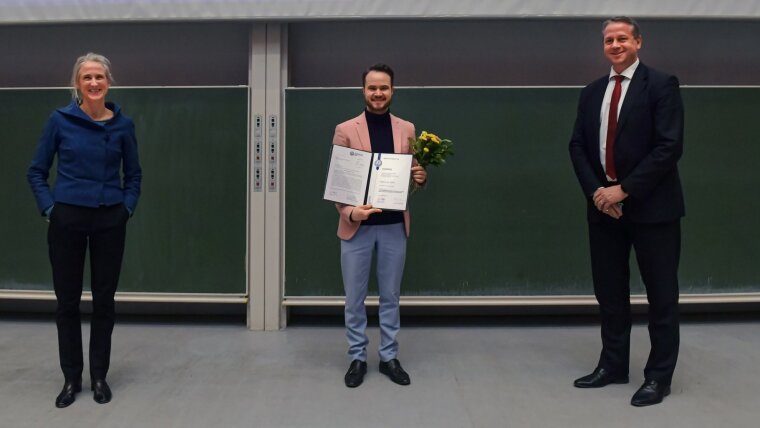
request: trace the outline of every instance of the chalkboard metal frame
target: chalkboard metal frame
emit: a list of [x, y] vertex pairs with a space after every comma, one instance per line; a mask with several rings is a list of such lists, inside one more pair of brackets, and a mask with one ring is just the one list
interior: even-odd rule
[[[124, 266], [116, 301], [246, 303], [248, 299], [247, 269], [248, 111], [250, 91], [247, 86], [227, 87], [114, 87], [109, 95], [135, 123], [144, 176], [142, 197], [135, 217], [130, 220]], [[3, 194], [8, 203], [3, 209], [3, 235], [15, 238], [5, 240], [0, 298], [39, 300], [54, 300], [46, 255], [45, 232], [47, 228], [37, 212], [25, 178], [25, 173], [45, 121], [54, 108], [67, 104], [70, 98], [66, 88], [0, 89], [2, 133]], [[83, 300], [91, 299], [89, 292], [84, 291]]]
[[[444, 169], [431, 171], [430, 187], [412, 200], [412, 230], [402, 293], [402, 304], [417, 306], [475, 305], [583, 305], [593, 302], [585, 227], [584, 204], [567, 155], [567, 146], [580, 88], [537, 87], [525, 88], [399, 88], [396, 93], [392, 112], [417, 124], [418, 130], [433, 131], [456, 141], [457, 154]], [[683, 221], [683, 252], [681, 274], [682, 303], [760, 302], [760, 273], [751, 259], [760, 251], [760, 229], [747, 226], [747, 218], [758, 218], [760, 203], [755, 200], [742, 202], [741, 195], [758, 187], [760, 179], [750, 174], [760, 157], [760, 151], [745, 142], [760, 140], [760, 132], [751, 126], [760, 106], [760, 87], [684, 87], [682, 91], [687, 112], [685, 153], [680, 165], [687, 201], [687, 216]], [[287, 88], [286, 93], [287, 133], [287, 162], [284, 306], [342, 305], [342, 285], [339, 272], [338, 242], [334, 229], [337, 218], [334, 207], [319, 200], [326, 158], [335, 124], [359, 114], [363, 106], [359, 88]], [[443, 268], [467, 266], [468, 260], [442, 259], [434, 254], [462, 244], [439, 239], [445, 221], [434, 219], [445, 210], [444, 200], [475, 207], [471, 219], [456, 212], [460, 221], [455, 223], [458, 233], [467, 233], [471, 228], [486, 227], [492, 222], [481, 191], [476, 201], [460, 188], [456, 195], [446, 194], [463, 182], [476, 183], [465, 190], [478, 193], [482, 187], [501, 188], [502, 192], [489, 191], [497, 197], [496, 210], [513, 211], [501, 220], [511, 222], [513, 231], [493, 230], [494, 239], [485, 242], [503, 256], [503, 264], [515, 260], [531, 267], [518, 257], [523, 252], [566, 258], [563, 280], [577, 284], [572, 291], [551, 288], [540, 293], [531, 292], [527, 272], [518, 288], [504, 288], [514, 292], [464, 293], [419, 290], [419, 282], [428, 277], [442, 284], [448, 276], [434, 276], [431, 259]], [[529, 230], [531, 210], [561, 213], [560, 220], [545, 218], [554, 225], [544, 233]], [[498, 162], [487, 157], [506, 159], [510, 175], [478, 178], [478, 166]], [[536, 143], [513, 146], [513, 152], [494, 151], [488, 156], [483, 155], [490, 145], [531, 140]], [[634, 265], [632, 276], [633, 302], [643, 301], [642, 288]], [[729, 166], [738, 163], [743, 167], [739, 181]], [[489, 256], [470, 245], [470, 258]], [[721, 204], [725, 217], [716, 214], [715, 201]], [[290, 215], [308, 211], [307, 221]], [[544, 196], [531, 205], [531, 192]], [[531, 244], [537, 237], [554, 245]], [[466, 285], [461, 279], [454, 278], [454, 287]], [[533, 264], [534, 272], [549, 263]], [[512, 242], [504, 248], [494, 247], [500, 242]], [[535, 117], [551, 117], [546, 122], [537, 122]], [[368, 305], [376, 304], [376, 298], [368, 298]], [[738, 186], [740, 190], [725, 192]], [[488, 266], [496, 266], [496, 258]]]

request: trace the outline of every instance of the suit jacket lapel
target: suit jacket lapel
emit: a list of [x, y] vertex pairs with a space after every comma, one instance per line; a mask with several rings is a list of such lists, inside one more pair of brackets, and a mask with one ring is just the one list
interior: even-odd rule
[[401, 126], [399, 126], [399, 119], [391, 114], [391, 121], [393, 138], [394, 148], [394, 153], [404, 153], [404, 150], [402, 150], [403, 141], [401, 135]]
[[618, 123], [616, 133], [618, 136], [624, 127], [627, 119], [632, 109], [642, 92], [646, 87], [648, 79], [648, 70], [644, 65], [640, 63], [635, 72], [629, 86], [618, 116]]
[[361, 146], [361, 150], [372, 152], [371, 142], [367, 123], [364, 111], [360, 115], [355, 118], [357, 137], [359, 141]]
[[593, 143], [593, 148], [598, 149], [600, 147], [599, 134], [598, 130], [600, 129], [601, 125], [601, 113], [602, 105], [608, 82], [608, 78], [604, 77], [599, 80], [598, 88], [592, 92], [593, 96], [591, 99], [591, 109], [589, 110], [593, 116], [593, 122], [594, 126], [592, 128], [598, 131], [593, 134], [594, 138], [590, 141]]

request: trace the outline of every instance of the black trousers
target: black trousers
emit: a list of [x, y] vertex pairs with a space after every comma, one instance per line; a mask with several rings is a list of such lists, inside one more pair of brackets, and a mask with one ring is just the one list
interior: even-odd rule
[[629, 276], [630, 272], [629, 262], [631, 247], [635, 250], [636, 259], [646, 291], [648, 303], [648, 325], [651, 348], [644, 372], [645, 378], [656, 380], [661, 383], [670, 384], [678, 356], [679, 340], [678, 299], [679, 295], [677, 274], [680, 255], [680, 221], [658, 224], [640, 224], [628, 222], [624, 218], [617, 221], [610, 219], [597, 223], [589, 223], [589, 230], [593, 280], [595, 294], [600, 306], [601, 322], [602, 350], [598, 366], [623, 375], [628, 375], [631, 324]]
[[124, 249], [126, 225], [129, 215], [123, 204], [93, 208], [57, 203], [51, 214], [48, 236], [49, 255], [52, 267], [54, 288], [57, 299], [56, 321], [58, 334], [60, 364], [66, 380], [74, 381], [81, 378], [83, 370], [83, 359], [80, 308], [86, 251], [89, 246], [93, 305], [89, 351], [91, 379], [105, 379], [110, 364], [111, 338], [115, 319], [114, 298], [120, 273]]

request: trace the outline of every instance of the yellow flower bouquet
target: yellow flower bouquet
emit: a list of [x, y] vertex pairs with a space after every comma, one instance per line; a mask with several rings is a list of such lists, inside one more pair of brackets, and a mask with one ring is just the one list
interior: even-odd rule
[[446, 162], [446, 157], [454, 154], [452, 149], [453, 143], [450, 139], [442, 139], [434, 134], [423, 131], [416, 140], [410, 138], [410, 144], [413, 149], [415, 159], [421, 166], [426, 167], [429, 165], [437, 166]]

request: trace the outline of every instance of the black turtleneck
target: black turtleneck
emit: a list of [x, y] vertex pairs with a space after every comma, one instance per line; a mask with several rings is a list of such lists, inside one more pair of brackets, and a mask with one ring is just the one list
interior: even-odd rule
[[[365, 110], [365, 116], [368, 126], [372, 151], [376, 153], [395, 153], [390, 113], [389, 110], [382, 114], [375, 114]], [[399, 223], [403, 222], [403, 213], [400, 211], [384, 211], [377, 214], [373, 214], [366, 220], [361, 223], [364, 225], [382, 225]]]
[[372, 151], [376, 153], [393, 153], [394, 151], [392, 128], [389, 110], [382, 114], [376, 114], [365, 110], [365, 116], [368, 126]]

